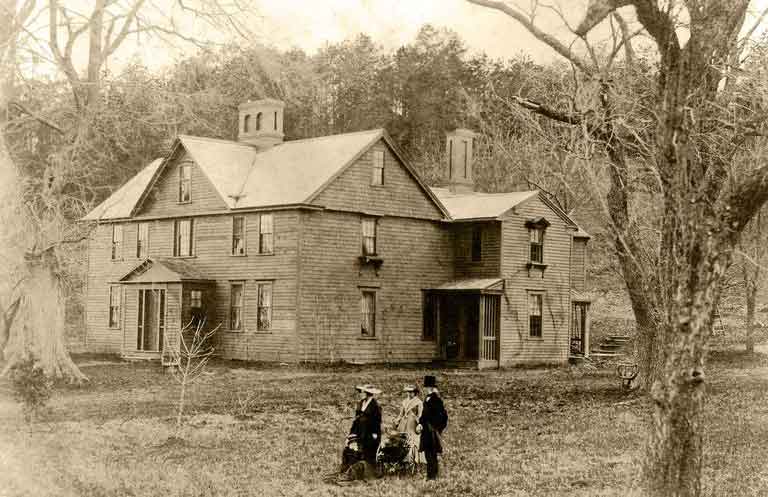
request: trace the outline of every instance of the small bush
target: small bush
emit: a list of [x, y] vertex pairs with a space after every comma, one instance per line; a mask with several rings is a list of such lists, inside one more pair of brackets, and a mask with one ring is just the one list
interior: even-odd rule
[[14, 398], [22, 404], [22, 409], [25, 421], [29, 422], [39, 415], [40, 412], [50, 398], [52, 391], [52, 382], [45, 374], [42, 368], [36, 365], [32, 358], [27, 358], [13, 366], [9, 372], [9, 376], [14, 394]]

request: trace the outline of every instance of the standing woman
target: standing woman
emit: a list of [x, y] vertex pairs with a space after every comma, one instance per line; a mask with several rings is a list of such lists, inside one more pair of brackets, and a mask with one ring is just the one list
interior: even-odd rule
[[423, 404], [419, 396], [419, 390], [417, 386], [413, 385], [408, 385], [403, 390], [407, 396], [402, 403], [400, 413], [395, 423], [398, 431], [407, 435], [409, 444], [409, 453], [408, 458], [409, 462], [416, 464], [421, 464], [425, 463], [425, 459], [423, 455], [419, 453], [420, 437], [416, 430], [420, 418], [422, 414]]
[[441, 398], [437, 389], [436, 380], [435, 376], [425, 376], [424, 385], [427, 393], [417, 429], [420, 434], [420, 451], [424, 452], [427, 466], [427, 479], [432, 480], [436, 479], [438, 474], [438, 454], [442, 453], [442, 449], [441, 433], [446, 428], [448, 420], [448, 416]]
[[364, 385], [356, 387], [361, 393], [361, 400], [353, 426], [356, 430], [365, 460], [374, 466], [376, 463], [376, 455], [380, 441], [381, 435], [381, 422], [382, 416], [380, 407], [374, 396], [380, 394], [381, 390], [377, 389], [371, 385]]

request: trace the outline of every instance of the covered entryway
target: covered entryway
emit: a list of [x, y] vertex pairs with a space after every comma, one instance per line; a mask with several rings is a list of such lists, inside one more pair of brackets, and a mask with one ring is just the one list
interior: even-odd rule
[[189, 262], [171, 259], [150, 258], [143, 261], [114, 283], [121, 285], [125, 306], [124, 320], [122, 324], [123, 334], [122, 355], [127, 358], [138, 359], [160, 359], [167, 347], [179, 346], [178, 338], [185, 327], [192, 327], [199, 323], [208, 328], [209, 324], [206, 319], [208, 309], [213, 309], [214, 282], [205, 278]]
[[471, 363], [479, 368], [495, 368], [499, 366], [500, 318], [500, 304], [503, 291], [503, 280], [499, 278], [491, 279], [470, 279], [451, 282], [436, 288], [425, 290], [425, 328], [434, 327], [433, 336], [437, 336], [440, 358], [450, 364], [461, 365]]

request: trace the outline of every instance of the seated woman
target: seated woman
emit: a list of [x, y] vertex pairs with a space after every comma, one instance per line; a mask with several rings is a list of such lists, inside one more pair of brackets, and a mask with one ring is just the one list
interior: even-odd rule
[[425, 463], [424, 455], [419, 452], [419, 442], [420, 436], [416, 431], [418, 420], [422, 413], [423, 407], [422, 401], [419, 397], [419, 390], [417, 386], [413, 385], [408, 385], [403, 390], [406, 394], [406, 398], [402, 401], [400, 413], [395, 422], [396, 429], [400, 432], [406, 433], [410, 447], [408, 458], [408, 462], [416, 464], [421, 464]]

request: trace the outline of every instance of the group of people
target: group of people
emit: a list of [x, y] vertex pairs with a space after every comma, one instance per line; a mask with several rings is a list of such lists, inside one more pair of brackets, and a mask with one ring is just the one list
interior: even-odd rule
[[[447, 424], [448, 416], [438, 390], [435, 376], [427, 375], [424, 380], [425, 397], [423, 402], [419, 396], [419, 388], [413, 384], [402, 389], [406, 396], [402, 403], [400, 412], [393, 425], [394, 430], [404, 434], [408, 442], [408, 462], [415, 465], [426, 463], [427, 479], [436, 479], [438, 474], [438, 455], [443, 451], [441, 435]], [[347, 468], [358, 461], [361, 453], [363, 462], [370, 468], [375, 468], [377, 464], [377, 454], [382, 438], [382, 411], [375, 397], [382, 392], [372, 385], [361, 385], [356, 387], [360, 397], [354, 420], [347, 439], [347, 444], [342, 454], [342, 468]]]

